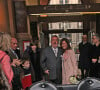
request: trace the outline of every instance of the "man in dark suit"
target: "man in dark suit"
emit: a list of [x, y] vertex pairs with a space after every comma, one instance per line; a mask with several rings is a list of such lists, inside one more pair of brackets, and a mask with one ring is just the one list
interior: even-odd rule
[[21, 50], [17, 49], [18, 45], [17, 39], [16, 38], [12, 38], [11, 41], [11, 47], [9, 51], [9, 53], [12, 61], [12, 59], [20, 59], [20, 51]]
[[88, 41], [87, 35], [83, 35], [82, 37], [82, 41], [79, 45], [79, 50], [80, 54], [79, 59], [79, 68], [81, 69], [82, 77], [81, 76], [82, 79], [88, 76], [89, 74], [90, 63], [90, 59], [89, 55], [91, 47], [92, 46]]
[[61, 80], [62, 76], [62, 71], [61, 73], [62, 69], [62, 65], [61, 61], [62, 63], [61, 59], [62, 51], [59, 47], [58, 49], [58, 44], [59, 40], [57, 36], [55, 35], [51, 37], [51, 46], [48, 47], [44, 49], [41, 56], [41, 61], [40, 59], [41, 66], [45, 74], [48, 75], [48, 80], [49, 80], [54, 83], [57, 84], [61, 84], [62, 78]]
[[22, 86], [21, 87], [20, 75], [21, 71], [20, 64], [21, 64], [20, 57], [20, 51], [17, 49], [18, 45], [17, 46], [18, 43], [16, 38], [12, 38], [11, 41], [11, 48], [9, 49], [9, 53], [8, 53], [11, 59], [11, 64], [14, 74], [13, 81], [12, 82], [13, 90], [21, 90]]
[[97, 34], [96, 34], [92, 36], [92, 41], [93, 45], [91, 49], [91, 55], [90, 53], [91, 57], [91, 62], [90, 73], [90, 77], [93, 77], [100, 78], [100, 36]]

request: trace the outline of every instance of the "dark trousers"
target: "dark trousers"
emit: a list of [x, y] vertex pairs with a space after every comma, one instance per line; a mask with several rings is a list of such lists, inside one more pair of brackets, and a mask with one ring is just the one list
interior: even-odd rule
[[90, 69], [89, 77], [90, 75], [90, 77], [94, 77], [98, 78], [98, 66], [96, 62], [96, 64], [92, 63]]
[[52, 83], [57, 84], [61, 84], [61, 80], [60, 82], [59, 79], [53, 79], [55, 80], [50, 80]]
[[52, 80], [48, 78], [50, 77], [46, 74], [45, 73], [44, 80], [47, 81], [48, 81], [55, 84], [62, 84], [62, 80], [60, 78], [58, 79], [52, 79]]
[[83, 79], [89, 76], [89, 69], [81, 69], [81, 75], [82, 73], [81, 79]]

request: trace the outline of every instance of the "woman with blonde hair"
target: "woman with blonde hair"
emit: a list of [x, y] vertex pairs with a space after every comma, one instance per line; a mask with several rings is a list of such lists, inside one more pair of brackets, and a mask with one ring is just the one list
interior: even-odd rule
[[13, 73], [10, 63], [10, 57], [8, 55], [8, 51], [10, 47], [11, 40], [11, 36], [7, 33], [4, 33], [0, 32], [0, 68], [2, 68], [2, 69], [3, 78], [5, 76], [4, 80], [5, 78], [5, 83], [8, 88], [7, 90], [11, 90], [12, 84], [11, 84], [13, 77]]

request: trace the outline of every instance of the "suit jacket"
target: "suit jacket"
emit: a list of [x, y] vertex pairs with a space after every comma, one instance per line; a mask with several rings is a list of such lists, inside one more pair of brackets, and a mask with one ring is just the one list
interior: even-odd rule
[[30, 58], [31, 63], [34, 70], [35, 75], [35, 79], [36, 81], [40, 81], [42, 78], [42, 71], [40, 65], [40, 57], [41, 49], [39, 48], [37, 48], [35, 54], [33, 51], [31, 47], [29, 45], [26, 50], [24, 52], [23, 56], [27, 55], [28, 54]]
[[80, 54], [79, 59], [79, 68], [88, 69], [90, 66], [90, 56], [89, 53], [90, 55], [90, 50], [92, 46], [91, 44], [87, 42], [88, 43], [83, 44], [83, 42], [82, 41], [79, 45], [79, 50]]
[[10, 50], [9, 48], [9, 53], [8, 53], [11, 59], [11, 60], [16, 59], [20, 59], [19, 55], [20, 51], [18, 49], [17, 52], [19, 53], [14, 52], [18, 55], [16, 56], [11, 48]]
[[61, 80], [62, 75], [60, 74], [62, 74], [61, 69], [62, 71], [62, 60], [61, 59], [62, 51], [59, 47], [58, 50], [57, 57], [56, 57], [52, 48], [53, 47], [48, 47], [44, 49], [42, 53], [40, 61], [42, 69], [45, 71], [46, 70], [50, 70], [49, 73], [49, 79], [52, 80], [57, 79]]

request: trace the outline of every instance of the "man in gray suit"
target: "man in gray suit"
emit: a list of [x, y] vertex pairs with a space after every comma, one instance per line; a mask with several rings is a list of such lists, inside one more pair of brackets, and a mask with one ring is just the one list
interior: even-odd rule
[[40, 59], [41, 66], [45, 74], [48, 75], [48, 80], [56, 84], [61, 84], [62, 78], [62, 71], [61, 73], [62, 69], [62, 60], [61, 59], [62, 51], [58, 46], [59, 39], [57, 39], [59, 38], [55, 35], [51, 37], [51, 46], [48, 47], [44, 49], [41, 56], [41, 61]]

